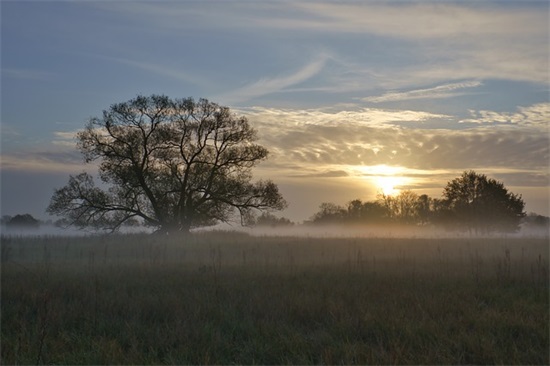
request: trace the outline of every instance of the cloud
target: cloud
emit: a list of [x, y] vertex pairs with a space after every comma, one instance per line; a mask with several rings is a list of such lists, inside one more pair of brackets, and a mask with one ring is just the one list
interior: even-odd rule
[[77, 133], [78, 133], [83, 130], [76, 130], [74, 131], [58, 131], [54, 132], [54, 137], [55, 135], [54, 141], [53, 139], [52, 144], [57, 146], [61, 146], [74, 149], [76, 145]]
[[[260, 140], [272, 153], [271, 158], [261, 166], [265, 169], [273, 168], [279, 176], [296, 176], [296, 169], [309, 169], [308, 175], [322, 174], [328, 171], [348, 171], [352, 165], [357, 167], [379, 165], [395, 166], [426, 171], [441, 170], [459, 171], [473, 169], [484, 172], [499, 169], [503, 172], [521, 171], [527, 174], [541, 174], [548, 177], [547, 167], [549, 159], [549, 135], [529, 126], [513, 128], [495, 128], [477, 127], [459, 130], [450, 129], [424, 129], [417, 125], [413, 128], [400, 128], [393, 125], [394, 120], [413, 118], [406, 113], [399, 117], [399, 111], [372, 110], [329, 112], [318, 110], [281, 110], [256, 108], [254, 113], [245, 113], [253, 125], [258, 129]], [[425, 112], [415, 112], [415, 117], [419, 120], [433, 115]], [[538, 111], [545, 108], [535, 105], [522, 111]]]
[[447, 115], [421, 111], [368, 108], [351, 109], [335, 111], [328, 109], [283, 109], [259, 107], [255, 107], [235, 109], [237, 112], [245, 115], [249, 118], [258, 121], [263, 124], [275, 125], [280, 124], [300, 126], [315, 125], [334, 126], [338, 127], [354, 125], [361, 126], [390, 127], [389, 125], [402, 122], [423, 122], [432, 119], [446, 119], [451, 117]]
[[366, 37], [376, 37], [387, 44], [387, 50], [393, 49], [397, 40], [402, 53], [410, 61], [407, 67], [396, 68], [391, 64], [382, 66], [377, 70], [382, 77], [381, 83], [395, 88], [447, 81], [451, 74], [453, 79], [504, 79], [544, 83], [548, 82], [548, 45], [550, 38], [548, 31], [548, 5], [541, 3], [534, 6], [517, 3], [509, 6], [501, 6], [495, 3], [464, 3], [460, 4], [440, 3], [340, 3], [302, 2], [294, 5], [303, 13], [301, 19], [273, 17], [269, 25], [286, 29], [299, 29], [322, 33], [343, 33], [360, 34]]
[[[81, 172], [85, 164], [82, 156], [76, 147], [76, 136], [80, 129], [71, 131], [57, 131], [53, 132], [53, 139], [48, 143], [23, 150], [17, 150], [3, 151], [0, 164], [0, 170], [38, 172], [72, 173]], [[96, 163], [88, 164], [91, 170], [97, 169]]]
[[325, 170], [320, 172], [314, 171], [306, 172], [303, 170], [301, 170], [300, 173], [291, 174], [288, 176], [295, 178], [331, 178], [348, 177], [349, 175], [348, 171], [342, 170]]
[[513, 113], [509, 113], [484, 110], [477, 111], [473, 110], [469, 110], [472, 118], [460, 120], [459, 123], [484, 124], [506, 124], [530, 127], [540, 128], [547, 131], [550, 125], [550, 103], [539, 103], [525, 107], [517, 107], [518, 111]]
[[[542, 10], [548, 10], [534, 7], [499, 7], [495, 5], [435, 3], [345, 3], [323, 2], [297, 2], [293, 6], [304, 14], [301, 18], [281, 17], [273, 17], [265, 26], [276, 26], [282, 28], [328, 30], [332, 32], [359, 33], [373, 33], [401, 38], [424, 39], [446, 39], [450, 37], [481, 36], [499, 34], [517, 36], [518, 32], [531, 34], [540, 32], [540, 25], [547, 24], [546, 14]], [[519, 25], [524, 27], [520, 30], [516, 29]], [[300, 22], [305, 19], [310, 21]]]
[[317, 59], [311, 62], [292, 74], [271, 78], [263, 78], [257, 81], [235, 90], [233, 90], [225, 95], [218, 97], [229, 103], [235, 103], [245, 101], [264, 95], [282, 91], [286, 88], [300, 83], [311, 78], [320, 72], [323, 68], [327, 60], [327, 56], [321, 54]]
[[[152, 32], [200, 32], [205, 29], [236, 34], [247, 39], [258, 37], [265, 42], [275, 32], [292, 47], [293, 56], [305, 47], [295, 45], [293, 39], [298, 31], [301, 38], [314, 43], [323, 42], [324, 47], [333, 49], [335, 55], [341, 44], [350, 44], [360, 37], [366, 48], [381, 54], [386, 59], [393, 57], [392, 62], [374, 66], [363, 57], [348, 62], [354, 66], [346, 73], [337, 76], [330, 85], [318, 86], [315, 90], [333, 90], [343, 86], [342, 81], [350, 88], [357, 89], [364, 85], [365, 75], [369, 76], [367, 83], [371, 82], [372, 70], [376, 70], [376, 86], [396, 89], [416, 88], [420, 85], [446, 83], [451, 75], [453, 80], [488, 79], [503, 79], [534, 82], [539, 84], [548, 82], [548, 45], [550, 38], [548, 31], [548, 6], [545, 2], [533, 3], [464, 2], [460, 3], [432, 2], [310, 2], [306, 1], [286, 2], [232, 2], [211, 3], [143, 2], [132, 3], [120, 2], [96, 2], [83, 5], [97, 7], [102, 10], [117, 13], [128, 27], [147, 23]], [[276, 81], [285, 77], [272, 79], [264, 78], [242, 89], [243, 98], [252, 97], [265, 88], [267, 94], [279, 89]], [[409, 61], [405, 67], [401, 63], [402, 58]]]
[[418, 99], [431, 99], [448, 98], [464, 94], [455, 92], [457, 90], [476, 87], [483, 85], [480, 81], [465, 81], [465, 82], [445, 84], [430, 88], [413, 90], [405, 92], [391, 92], [378, 96], [362, 98], [363, 101], [375, 103], [396, 101]]
[[14, 127], [2, 122], [0, 125], [0, 136], [2, 136], [2, 138], [10, 137], [11, 138], [19, 136], [21, 136], [21, 133]]
[[[378, 37], [390, 46], [392, 40], [402, 40], [409, 43], [402, 43], [400, 48], [409, 53], [412, 66], [405, 69], [398, 75], [393, 73], [394, 67], [383, 67], [389, 70], [388, 77], [403, 81], [414, 77], [416, 86], [421, 79], [432, 81], [448, 80], [450, 74], [455, 79], [469, 79], [504, 78], [514, 80], [525, 80], [540, 83], [548, 81], [548, 5], [541, 3], [535, 6], [518, 4], [503, 6], [493, 3], [464, 3], [460, 4], [442, 3], [369, 3], [300, 2], [294, 5], [303, 16], [299, 17], [276, 17], [266, 20], [266, 25], [283, 29], [298, 29], [321, 33], [347, 33]], [[410, 50], [416, 49], [416, 54]]]
[[[19, 171], [38, 172], [51, 173], [55, 172], [72, 173], [83, 171], [83, 160], [81, 154], [73, 149], [71, 150], [62, 148], [65, 146], [59, 146], [56, 148], [52, 148], [45, 150], [39, 150], [20, 152], [12, 152], [2, 154], [0, 162], [0, 171]], [[90, 166], [91, 170], [97, 167]]]
[[141, 69], [152, 73], [181, 81], [203, 87], [210, 87], [215, 84], [205, 78], [197, 76], [196, 74], [185, 72], [178, 69], [172, 68], [165, 65], [147, 62], [133, 60], [119, 57], [103, 56], [97, 56], [97, 57], [118, 62], [127, 65]]

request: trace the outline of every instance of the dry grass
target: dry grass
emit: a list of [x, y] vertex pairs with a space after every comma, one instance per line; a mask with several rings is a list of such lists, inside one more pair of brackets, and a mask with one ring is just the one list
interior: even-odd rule
[[231, 364], [549, 364], [548, 239], [345, 239], [250, 237], [241, 234], [209, 233], [182, 240], [143, 236], [130, 236], [95, 238], [70, 238], [2, 239], [2, 364]]

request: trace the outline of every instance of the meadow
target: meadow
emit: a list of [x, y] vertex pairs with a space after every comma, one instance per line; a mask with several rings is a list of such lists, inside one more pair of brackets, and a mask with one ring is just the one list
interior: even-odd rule
[[1, 300], [1, 364], [549, 364], [549, 253], [548, 238], [495, 237], [491, 238], [319, 237], [252, 236], [240, 233], [208, 232], [183, 238], [148, 235], [127, 235], [76, 237], [2, 237]]

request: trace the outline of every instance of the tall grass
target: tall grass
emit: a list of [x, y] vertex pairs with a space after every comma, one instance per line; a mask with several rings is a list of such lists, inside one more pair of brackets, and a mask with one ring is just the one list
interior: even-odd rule
[[232, 233], [206, 233], [184, 239], [147, 236], [127, 236], [76, 238], [2, 238], [2, 253], [9, 252], [2, 264], [1, 312], [2, 364], [319, 364], [549, 364], [548, 241], [543, 239], [388, 239], [251, 237]]

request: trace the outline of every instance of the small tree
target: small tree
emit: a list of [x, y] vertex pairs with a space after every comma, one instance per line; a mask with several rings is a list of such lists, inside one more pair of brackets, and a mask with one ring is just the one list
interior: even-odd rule
[[197, 102], [192, 99], [171, 99], [165, 96], [153, 95], [149, 97], [139, 96], [127, 102], [112, 105], [100, 118], [92, 118], [84, 130], [78, 134], [78, 147], [87, 162], [98, 161], [100, 177], [107, 189], [98, 188], [88, 173], [70, 177], [68, 184], [54, 193], [47, 211], [62, 217], [70, 224], [80, 227], [90, 226], [114, 230], [137, 219], [162, 231], [187, 231], [194, 227], [229, 221], [235, 212], [239, 215], [243, 224], [252, 219], [254, 210], [282, 209], [287, 204], [272, 181], [252, 182], [251, 168], [268, 157], [268, 150], [255, 143], [256, 133], [245, 117], [235, 115], [228, 109], [202, 98]]
[[324, 202], [319, 207], [319, 211], [312, 216], [311, 221], [316, 224], [323, 223], [342, 223], [346, 220], [347, 216], [347, 210], [341, 206], [333, 203]]
[[10, 218], [6, 223], [7, 227], [11, 228], [32, 229], [36, 229], [40, 227], [40, 221], [36, 219], [30, 214], [19, 214]]
[[272, 227], [291, 226], [295, 224], [287, 218], [283, 217], [278, 217], [272, 214], [267, 212], [264, 212], [256, 219], [255, 224], [257, 226], [268, 226]]
[[454, 221], [456, 225], [478, 232], [506, 231], [513, 232], [518, 230], [522, 219], [525, 215], [524, 208], [525, 204], [520, 195], [509, 193], [502, 183], [472, 171], [464, 172], [461, 176], [449, 182], [445, 188], [443, 194], [444, 198], [443, 202], [447, 211], [446, 216]]

